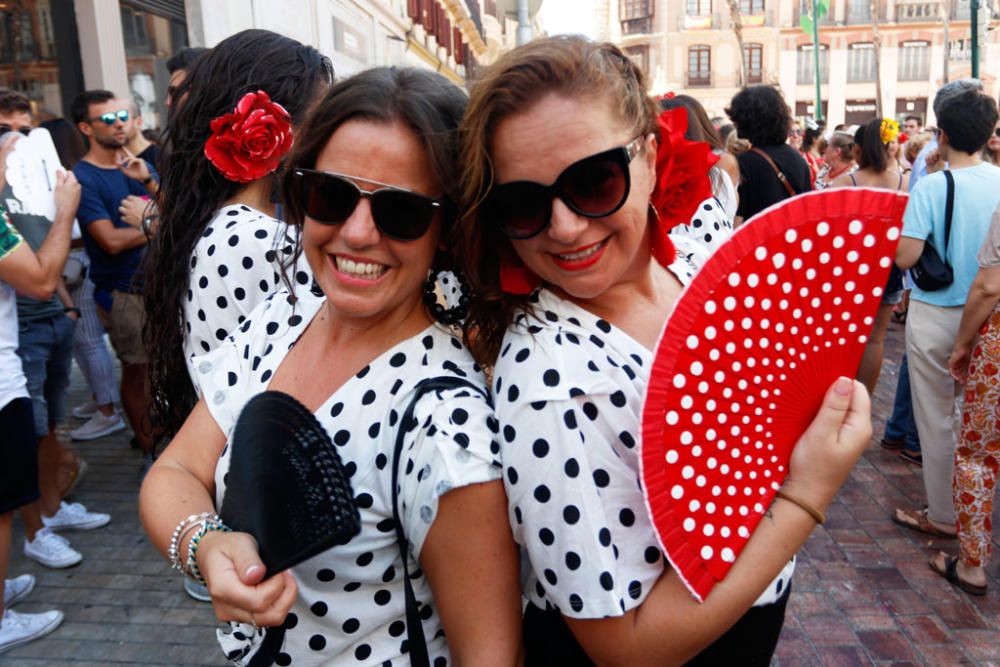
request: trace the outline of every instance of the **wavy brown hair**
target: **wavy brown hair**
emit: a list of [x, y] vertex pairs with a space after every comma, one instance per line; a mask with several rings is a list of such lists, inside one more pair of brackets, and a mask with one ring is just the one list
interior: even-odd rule
[[618, 119], [637, 134], [656, 132], [657, 106], [647, 93], [646, 79], [640, 68], [617, 47], [609, 43], [596, 43], [579, 36], [560, 36], [535, 40], [504, 55], [492, 66], [484, 70], [472, 88], [461, 130], [460, 171], [460, 216], [455, 227], [455, 258], [476, 296], [471, 301], [464, 329], [465, 340], [475, 358], [483, 365], [492, 365], [499, 352], [503, 337], [516, 312], [528, 306], [528, 296], [504, 293], [500, 288], [499, 271], [501, 261], [517, 263], [516, 255], [508, 239], [498, 230], [485, 227], [479, 221], [479, 207], [494, 186], [491, 138], [498, 124], [508, 116], [524, 112], [547, 95], [557, 95], [581, 101], [581, 107], [595, 99], [608, 101]]

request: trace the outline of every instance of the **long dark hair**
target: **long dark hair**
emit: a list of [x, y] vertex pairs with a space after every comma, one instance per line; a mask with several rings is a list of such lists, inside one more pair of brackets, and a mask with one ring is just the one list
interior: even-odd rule
[[66, 170], [71, 170], [75, 165], [86, 153], [86, 148], [82, 137], [77, 129], [70, 122], [63, 118], [56, 118], [40, 123], [40, 127], [49, 131], [62, 165]]
[[[300, 225], [306, 219], [293, 170], [314, 168], [318, 157], [335, 131], [347, 121], [360, 120], [386, 124], [398, 121], [409, 127], [423, 145], [433, 174], [450, 203], [458, 200], [458, 128], [468, 100], [462, 90], [439, 74], [421, 69], [382, 67], [361, 72], [332, 86], [322, 100], [317, 103], [297, 135], [295, 145], [288, 159], [283, 184], [283, 199], [286, 209], [286, 219], [289, 224]], [[448, 239], [454, 211], [448, 211], [443, 221], [440, 238]], [[446, 252], [435, 257], [435, 269], [450, 268], [450, 258]], [[302, 253], [300, 234], [293, 258], [285, 261], [290, 264]], [[282, 273], [286, 287], [293, 288], [288, 270]]]
[[212, 119], [230, 112], [245, 93], [262, 90], [289, 112], [293, 125], [302, 122], [308, 107], [325, 85], [330, 83], [334, 74], [329, 60], [313, 48], [273, 32], [262, 30], [245, 30], [226, 39], [194, 61], [176, 94], [176, 103], [163, 138], [158, 204], [160, 221], [156, 235], [150, 239], [145, 268], [145, 344], [149, 350], [150, 414], [157, 435], [169, 437], [177, 432], [197, 400], [189, 377], [183, 351], [183, 303], [189, 288], [191, 256], [201, 233], [223, 203], [236, 195], [246, 185], [228, 181], [203, 155]]
[[879, 175], [887, 170], [887, 146], [881, 142], [881, 118], [876, 118], [857, 128], [854, 138], [854, 143], [860, 149], [858, 157], [858, 167], [864, 169], [870, 169]]

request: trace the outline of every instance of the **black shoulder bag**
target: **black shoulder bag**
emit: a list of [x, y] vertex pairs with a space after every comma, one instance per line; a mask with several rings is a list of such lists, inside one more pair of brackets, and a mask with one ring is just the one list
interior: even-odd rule
[[439, 391], [466, 387], [486, 397], [488, 403], [492, 406], [489, 396], [482, 387], [462, 378], [447, 376], [424, 379], [417, 384], [412, 398], [400, 421], [395, 441], [392, 472], [392, 504], [396, 535], [401, 557], [404, 577], [407, 638], [409, 658], [411, 667], [430, 667], [429, 656], [418, 605], [412, 586], [409, 566], [408, 541], [404, 532], [398, 506], [398, 487], [399, 467], [405, 434], [415, 427], [413, 415], [416, 404], [423, 395], [432, 391]]
[[[922, 253], [917, 262], [910, 270], [911, 276], [918, 287], [925, 291], [934, 291], [942, 289], [950, 285], [953, 281], [953, 268], [938, 253], [930, 243], [925, 242]], [[947, 185], [944, 252], [946, 258], [951, 229], [955, 189], [953, 176], [949, 170], [944, 170]]]

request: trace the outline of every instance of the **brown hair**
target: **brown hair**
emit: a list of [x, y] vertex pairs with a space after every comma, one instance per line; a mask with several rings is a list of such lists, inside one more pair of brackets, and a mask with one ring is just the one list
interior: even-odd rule
[[500, 288], [499, 271], [501, 261], [518, 262], [508, 239], [498, 230], [484, 227], [478, 221], [478, 208], [494, 186], [491, 150], [492, 135], [498, 123], [508, 116], [524, 111], [547, 95], [554, 94], [574, 99], [601, 98], [613, 105], [614, 114], [637, 135], [656, 132], [656, 103], [648, 96], [645, 76], [629, 57], [611, 43], [596, 43], [579, 36], [559, 36], [536, 40], [505, 54], [493, 65], [485, 70], [472, 87], [467, 110], [461, 126], [460, 203], [461, 216], [456, 224], [455, 257], [476, 295], [471, 301], [464, 331], [466, 342], [471, 352], [481, 364], [492, 365], [498, 355], [503, 337], [516, 312], [528, 306], [529, 296], [506, 294]]
[[25, 113], [31, 113], [31, 105], [29, 99], [22, 93], [18, 91], [4, 89], [0, 89], [0, 114]]

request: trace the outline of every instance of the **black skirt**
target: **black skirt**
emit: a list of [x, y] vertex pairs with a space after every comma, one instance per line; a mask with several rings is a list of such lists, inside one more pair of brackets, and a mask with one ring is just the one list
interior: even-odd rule
[[[722, 665], [739, 665], [743, 667], [767, 667], [775, 650], [783, 624], [791, 587], [789, 584], [780, 599], [772, 604], [752, 608], [730, 629], [688, 663], [686, 667], [716, 667]], [[594, 665], [576, 640], [558, 610], [544, 611], [530, 603], [526, 607], [523, 623], [526, 667], [590, 667]]]

